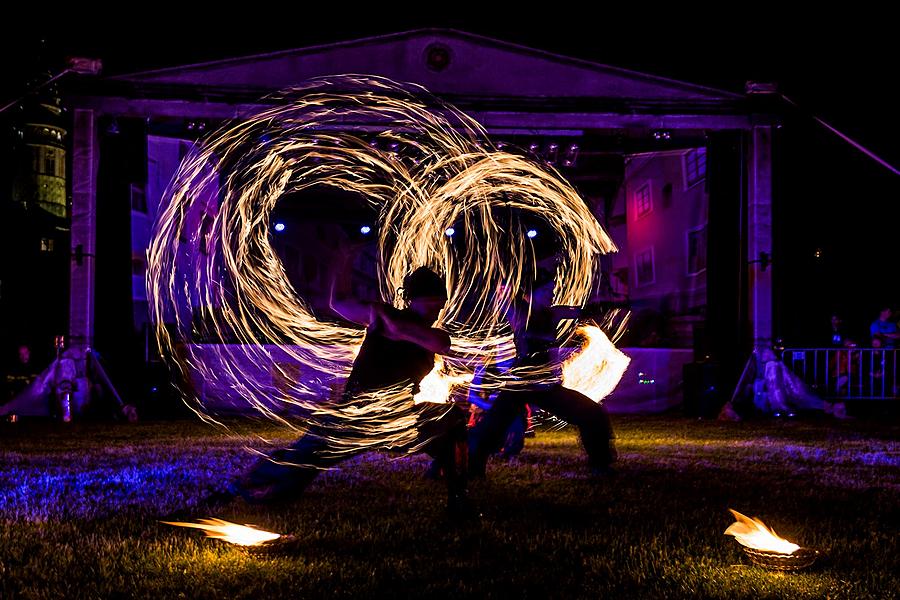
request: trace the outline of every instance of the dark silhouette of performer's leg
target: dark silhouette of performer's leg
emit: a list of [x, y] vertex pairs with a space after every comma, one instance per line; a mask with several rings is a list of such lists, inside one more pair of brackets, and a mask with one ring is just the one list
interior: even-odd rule
[[519, 391], [504, 391], [498, 394], [491, 406], [469, 433], [469, 473], [476, 477], [484, 476], [486, 463], [490, 455], [500, 450], [510, 427], [520, 413], [525, 402], [531, 398], [531, 392]]
[[547, 391], [542, 391], [528, 398], [528, 401], [553, 414], [562, 420], [579, 427], [581, 440], [588, 457], [591, 468], [598, 470], [606, 469], [616, 458], [612, 443], [612, 430], [608, 415], [604, 407], [578, 391], [561, 386], [557, 386]]
[[612, 432], [609, 419], [604, 407], [577, 391], [561, 386], [555, 386], [549, 388], [501, 392], [483, 418], [470, 434], [470, 473], [474, 476], [483, 476], [486, 463], [489, 456], [500, 449], [505, 438], [506, 431], [520, 413], [522, 405], [527, 402], [536, 406], [579, 428], [582, 443], [588, 456], [590, 467], [599, 470], [606, 469], [616, 458], [611, 442]]
[[330, 447], [324, 434], [316, 429], [312, 429], [289, 447], [275, 452], [268, 458], [261, 459], [241, 481], [235, 485], [235, 491], [249, 501], [276, 501], [289, 499], [302, 493], [322, 470], [335, 466], [341, 462], [359, 453], [337, 453]]
[[[273, 453], [270, 458], [260, 460], [248, 474], [237, 484], [233, 486], [236, 492], [250, 502], [265, 502], [286, 500], [299, 496], [321, 471], [333, 467], [350, 458], [367, 451], [363, 444], [358, 450], [336, 449], [328, 440], [328, 431], [334, 435], [337, 429], [326, 426], [316, 426], [288, 448]], [[448, 495], [448, 508], [455, 511], [466, 498], [467, 478], [466, 416], [458, 406], [434, 405], [424, 405], [419, 409], [417, 446], [437, 460], [447, 475]]]
[[468, 452], [467, 441], [467, 414], [458, 406], [431, 405], [423, 408], [419, 416], [418, 443], [424, 443], [422, 450], [431, 456], [437, 465], [445, 473], [448, 495], [448, 508], [452, 511], [467, 511]]

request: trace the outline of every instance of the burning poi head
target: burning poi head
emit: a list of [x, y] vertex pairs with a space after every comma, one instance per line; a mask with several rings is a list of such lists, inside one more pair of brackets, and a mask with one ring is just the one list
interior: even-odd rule
[[[161, 353], [173, 362], [183, 379], [238, 395], [247, 409], [297, 432], [321, 420], [346, 423], [360, 434], [334, 440], [352, 452], [364, 436], [368, 447], [397, 447], [416, 438], [416, 421], [411, 412], [412, 386], [367, 392], [368, 408], [360, 410], [360, 403], [323, 403], [334, 383], [347, 375], [364, 333], [360, 330], [317, 318], [291, 284], [271, 242], [270, 214], [280, 198], [321, 185], [358, 195], [378, 213], [370, 231], [378, 230], [378, 281], [382, 301], [397, 304], [404, 277], [423, 266], [443, 275], [447, 299], [439, 323], [453, 338], [452, 353], [433, 374], [445, 383], [428, 382], [427, 402], [446, 402], [453, 385], [468, 382], [478, 364], [513, 357], [515, 350], [506, 316], [516, 290], [526, 289], [535, 272], [534, 237], [529, 224], [538, 220], [559, 244], [554, 299], [557, 304], [584, 305], [595, 281], [598, 256], [616, 249], [578, 193], [553, 169], [495, 147], [477, 122], [419, 87], [372, 76], [323, 77], [262, 100], [267, 107], [209, 133], [183, 160], [161, 203], [148, 255], [147, 287]], [[591, 365], [570, 363], [572, 385], [599, 401], [619, 380], [627, 360], [598, 329], [587, 338], [596, 341]], [[487, 390], [520, 380], [535, 381], [549, 374], [532, 370], [482, 378], [478, 389]], [[220, 423], [193, 385], [183, 389], [186, 403], [205, 421]], [[576, 322], [564, 320], [558, 332], [562, 344], [576, 334]], [[299, 364], [316, 377], [295, 377], [287, 364]], [[201, 350], [191, 340], [201, 322], [206, 343]]]

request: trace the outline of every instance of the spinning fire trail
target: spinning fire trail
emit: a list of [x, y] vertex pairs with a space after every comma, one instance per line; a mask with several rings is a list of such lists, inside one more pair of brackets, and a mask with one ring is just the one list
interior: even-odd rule
[[[598, 256], [616, 249], [576, 191], [555, 171], [494, 147], [477, 122], [418, 87], [369, 76], [337, 76], [318, 79], [263, 100], [269, 107], [209, 134], [183, 161], [164, 197], [149, 250], [147, 280], [158, 343], [184, 380], [201, 380], [238, 393], [248, 410], [283, 425], [292, 435], [323, 419], [344, 424], [334, 446], [348, 449], [402, 447], [416, 438], [416, 402], [446, 403], [455, 386], [467, 384], [478, 364], [513, 357], [515, 349], [506, 315], [516, 290], [529, 290], [536, 268], [535, 251], [522, 219], [542, 222], [559, 243], [554, 303], [581, 306], [587, 301], [595, 278]], [[280, 198], [315, 186], [328, 186], [363, 197], [378, 214], [379, 284], [382, 301], [398, 304], [397, 291], [405, 274], [423, 265], [445, 274], [449, 298], [438, 325], [453, 336], [452, 355], [439, 362], [414, 399], [412, 387], [383, 389], [348, 403], [322, 401], [332, 395], [327, 380], [346, 377], [364, 331], [316, 318], [307, 302], [296, 293], [270, 241], [270, 215]], [[587, 329], [570, 320], [561, 322], [558, 336], [563, 346], [584, 332], [590, 348], [568, 360], [564, 370], [567, 384], [599, 401], [618, 383], [628, 361], [600, 329], [605, 328], [615, 340], [614, 314]], [[550, 373], [514, 369], [501, 376], [485, 376], [477, 385], [484, 390], [539, 381]], [[312, 381], [291, 377], [265, 346], [275, 340], [290, 360], [329, 375]], [[203, 420], [222, 425], [200, 395], [185, 385], [185, 401]], [[215, 343], [205, 346], [202, 357], [189, 342], [193, 322], [205, 323]], [[264, 365], [290, 384], [277, 386], [247, 369], [246, 364]], [[377, 125], [379, 145], [364, 138], [360, 123]], [[457, 243], [446, 233], [454, 226]]]

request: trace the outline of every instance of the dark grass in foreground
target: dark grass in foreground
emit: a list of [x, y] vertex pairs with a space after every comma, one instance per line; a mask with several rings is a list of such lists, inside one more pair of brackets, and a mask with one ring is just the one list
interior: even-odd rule
[[[254, 438], [226, 437], [202, 424], [192, 422], [113, 425], [3, 424], [0, 428], [0, 597], [309, 598], [325, 596], [679, 598], [888, 598], [898, 594], [900, 555], [896, 523], [900, 522], [900, 426], [874, 423], [772, 422], [728, 424], [657, 418], [616, 418], [620, 463], [613, 479], [590, 479], [572, 431], [539, 433], [515, 463], [491, 463], [488, 481], [473, 485], [472, 496], [485, 513], [481, 523], [454, 528], [444, 517], [442, 484], [423, 480], [426, 458], [369, 454], [321, 477], [298, 502], [270, 510], [235, 503], [215, 516], [298, 536], [303, 541], [296, 555], [257, 559], [232, 546], [203, 538], [199, 532], [158, 524], [159, 517], [196, 501], [210, 489], [220, 488], [253, 460], [243, 448]], [[734, 540], [721, 534], [730, 522], [729, 507], [760, 517], [787, 539], [822, 550], [825, 556], [812, 570], [794, 574], [770, 573], [749, 565]]]

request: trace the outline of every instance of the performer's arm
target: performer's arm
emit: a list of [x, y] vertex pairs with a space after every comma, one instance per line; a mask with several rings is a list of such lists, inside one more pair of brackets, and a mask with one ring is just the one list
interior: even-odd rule
[[588, 319], [600, 315], [604, 315], [613, 310], [628, 308], [626, 304], [614, 302], [596, 302], [589, 303], [582, 307], [576, 306], [557, 305], [551, 306], [552, 313], [556, 321], [567, 319], [578, 319], [583, 318]]
[[368, 327], [375, 321], [376, 317], [375, 304], [366, 302], [359, 301], [353, 298], [343, 298], [341, 299], [330, 297], [329, 302], [329, 308], [346, 320], [360, 324]]
[[577, 319], [582, 316], [583, 311], [582, 307], [561, 305], [553, 305], [551, 309], [554, 320], [557, 321], [568, 319]]
[[403, 317], [398, 310], [386, 305], [378, 305], [374, 307], [384, 326], [384, 334], [389, 338], [413, 343], [437, 354], [448, 354], [451, 346], [451, 338], [447, 332], [437, 328], [429, 327]]

